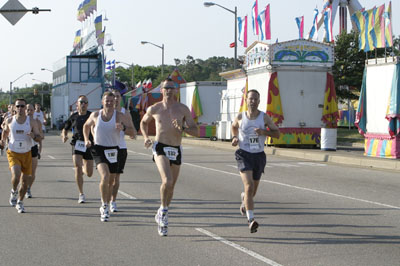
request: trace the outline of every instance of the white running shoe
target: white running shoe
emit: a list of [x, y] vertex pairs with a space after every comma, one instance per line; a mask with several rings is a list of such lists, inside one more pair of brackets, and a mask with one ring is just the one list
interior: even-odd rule
[[32, 189], [28, 188], [25, 195], [25, 198], [32, 198], [31, 190]]
[[101, 215], [100, 220], [103, 222], [107, 222], [109, 218], [109, 209], [108, 205], [104, 205], [100, 207], [100, 213]]
[[241, 201], [240, 212], [242, 216], [245, 216], [246, 214], [246, 210], [244, 200], [245, 194], [243, 191], [241, 194]]
[[162, 212], [164, 211], [158, 210], [155, 216], [155, 220], [157, 224], [163, 227], [167, 227], [168, 225], [168, 211]]
[[25, 211], [24, 206], [22, 201], [18, 201], [15, 206], [16, 210], [17, 208], [18, 213], [25, 213]]
[[168, 228], [167, 226], [161, 227], [163, 226], [158, 225], [158, 234], [161, 236], [167, 236], [168, 234]]
[[17, 201], [18, 191], [15, 191], [11, 190], [10, 198], [9, 201], [10, 205], [14, 207], [15, 205], [16, 207]]
[[118, 212], [117, 205], [115, 201], [111, 201], [110, 207], [110, 211], [113, 212], [111, 213]]
[[259, 226], [259, 225], [255, 220], [254, 218], [248, 221], [250, 232], [250, 233], [254, 233], [258, 231], [257, 230]]
[[80, 194], [78, 200], [79, 205], [81, 203], [85, 203], [86, 199], [84, 194]]

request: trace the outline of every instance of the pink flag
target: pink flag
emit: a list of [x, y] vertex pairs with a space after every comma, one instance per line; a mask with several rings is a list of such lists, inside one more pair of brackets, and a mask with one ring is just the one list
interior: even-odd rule
[[266, 8], [266, 10], [265, 17], [266, 15], [265, 22], [265, 36], [266, 40], [270, 40], [271, 39], [271, 35], [270, 18], [270, 4], [268, 4]]
[[304, 16], [300, 16], [302, 17], [296, 17], [296, 20], [295, 18], [299, 31], [299, 39], [304, 39]]
[[255, 35], [259, 35], [259, 31], [258, 20], [257, 21], [258, 15], [258, 0], [256, 0], [254, 4], [253, 3], [252, 12], [252, 20], [253, 32]]

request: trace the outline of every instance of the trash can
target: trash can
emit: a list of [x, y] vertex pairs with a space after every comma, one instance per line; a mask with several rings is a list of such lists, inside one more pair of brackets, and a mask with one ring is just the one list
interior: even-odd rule
[[321, 150], [328, 151], [336, 151], [337, 145], [337, 128], [321, 128]]

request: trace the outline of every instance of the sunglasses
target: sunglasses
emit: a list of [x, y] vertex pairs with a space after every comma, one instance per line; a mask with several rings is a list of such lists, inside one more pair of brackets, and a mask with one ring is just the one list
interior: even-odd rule
[[84, 104], [88, 104], [88, 101], [79, 101], [79, 103]]
[[175, 89], [175, 87], [163, 87], [163, 89]]
[[25, 108], [25, 105], [17, 105], [14, 107], [19, 108]]

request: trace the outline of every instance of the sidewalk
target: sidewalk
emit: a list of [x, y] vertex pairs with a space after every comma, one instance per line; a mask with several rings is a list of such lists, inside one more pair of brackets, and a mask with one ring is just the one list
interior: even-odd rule
[[[339, 143], [337, 147], [337, 151], [323, 151], [319, 149], [290, 148], [266, 147], [265, 151], [267, 155], [274, 155], [321, 162], [327, 162], [352, 166], [377, 169], [382, 169], [400, 171], [400, 160], [392, 159], [370, 157], [364, 156], [364, 148], [362, 144]], [[234, 151], [238, 148], [232, 146], [230, 141], [210, 141], [209, 139], [193, 138], [183, 138], [182, 144], [184, 144], [213, 147], [214, 148]]]
[[[319, 149], [290, 148], [266, 147], [265, 151], [267, 155], [272, 155], [322, 162], [328, 162], [338, 164], [361, 167], [367, 168], [400, 171], [400, 160], [395, 159], [377, 158], [364, 156], [364, 148], [362, 144], [338, 143], [337, 147], [337, 151], [323, 151]], [[230, 150], [233, 152], [238, 148], [232, 146], [230, 141], [220, 141], [222, 140], [212, 141], [207, 138], [198, 138], [184, 137], [182, 140], [182, 144], [212, 147], [217, 149]], [[48, 134], [55, 135], [60, 135], [60, 131], [55, 131], [53, 130], [48, 132]], [[143, 141], [143, 137], [139, 135], [136, 140]]]

